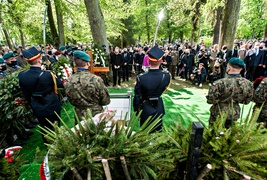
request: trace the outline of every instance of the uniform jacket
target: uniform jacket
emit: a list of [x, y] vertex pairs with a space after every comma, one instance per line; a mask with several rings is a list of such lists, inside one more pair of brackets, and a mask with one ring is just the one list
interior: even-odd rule
[[[240, 113], [240, 108], [239, 103], [249, 104], [252, 99], [253, 99], [253, 95], [254, 91], [253, 84], [248, 80], [244, 78], [239, 75], [227, 75], [227, 77], [218, 80], [214, 82], [214, 84], [210, 87], [207, 97], [206, 95], [207, 101], [207, 103], [212, 104], [213, 104], [210, 109], [211, 113], [215, 118], [220, 112], [221, 111], [219, 110], [228, 112], [228, 119], [232, 120], [231, 119], [232, 115], [234, 116], [236, 121], [239, 117]], [[233, 105], [234, 112], [232, 112], [232, 108], [228, 107]]]
[[103, 81], [100, 77], [90, 73], [88, 70], [79, 70], [78, 68], [78, 71], [68, 79], [65, 85], [65, 91], [68, 98], [71, 104], [83, 114], [88, 110], [86, 109], [91, 109], [92, 113], [93, 116], [103, 111], [103, 107], [101, 106], [108, 105], [110, 102], [110, 96], [108, 90]]
[[[170, 83], [170, 74], [168, 71], [164, 72], [159, 69], [150, 69], [147, 73], [143, 73], [139, 75], [138, 75], [136, 84], [134, 89], [134, 93], [135, 92], [133, 101], [134, 111], [138, 111], [142, 109], [143, 111], [141, 115], [141, 121], [145, 121], [148, 117], [152, 115], [152, 116], [157, 115], [156, 117], [163, 116], [165, 113], [163, 102], [161, 96], [163, 93], [168, 87]], [[158, 97], [159, 99], [157, 108], [153, 108], [149, 103], [148, 98], [151, 97]], [[164, 79], [162, 81], [162, 79], [164, 75]]]
[[[34, 115], [43, 116], [55, 114], [54, 113], [55, 110], [58, 114], [59, 113], [61, 109], [61, 105], [57, 95], [55, 94], [54, 93], [54, 82], [51, 74], [50, 71], [42, 71], [40, 67], [35, 66], [31, 66], [30, 69], [23, 71], [19, 73], [19, 84], [22, 90], [24, 96], [27, 101], [32, 105], [33, 111], [36, 114]], [[33, 104], [33, 100], [32, 96], [33, 94], [37, 94], [42, 95], [45, 99], [44, 105], [43, 103], [41, 108], [41, 106], [40, 105], [39, 110], [37, 107], [33, 107], [32, 102]], [[57, 86], [59, 88], [63, 88], [62, 81], [61, 83], [60, 79], [56, 78]], [[39, 76], [40, 76], [38, 83], [36, 84], [37, 80]], [[40, 77], [41, 72], [43, 72], [43, 73]]]

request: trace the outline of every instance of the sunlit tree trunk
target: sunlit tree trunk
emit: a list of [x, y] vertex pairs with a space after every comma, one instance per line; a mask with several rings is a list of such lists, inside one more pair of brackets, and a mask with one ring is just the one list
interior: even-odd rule
[[213, 44], [217, 44], [219, 43], [220, 31], [221, 19], [222, 9], [223, 9], [220, 5], [216, 10], [216, 18], [214, 27], [213, 32]]
[[220, 39], [219, 46], [222, 47], [223, 45], [227, 45], [229, 47], [227, 48], [232, 47], [234, 42], [237, 25], [237, 24], [239, 17], [240, 6], [241, 0], [226, 0], [225, 5], [223, 12], [222, 25], [221, 23]]
[[56, 27], [54, 21], [53, 15], [52, 8], [50, 0], [46, 0], [46, 5], [48, 6], [47, 11], [48, 19], [50, 27], [52, 37], [53, 41], [53, 46], [54, 44], [57, 48], [59, 45], [59, 39]]
[[25, 47], [25, 43], [24, 34], [22, 30], [20, 29], [19, 28], [20, 35], [21, 45], [24, 49]]
[[3, 28], [4, 36], [5, 34], [6, 41], [9, 47], [9, 49], [13, 50], [13, 49], [10, 37], [9, 36], [7, 29]]
[[60, 0], [56, 0], [55, 2], [55, 6], [57, 19], [58, 30], [59, 40], [59, 46], [64, 45], [65, 45], [65, 40], [64, 27], [63, 20], [62, 9], [60, 7]]
[[[101, 10], [100, 5], [98, 0], [84, 0], [87, 11], [87, 12], [89, 19], [90, 26], [93, 38], [94, 43], [95, 43], [100, 46], [104, 44], [108, 47], [107, 39], [106, 34], [106, 26], [105, 28], [104, 18]], [[109, 49], [107, 48], [108, 53], [109, 53]]]

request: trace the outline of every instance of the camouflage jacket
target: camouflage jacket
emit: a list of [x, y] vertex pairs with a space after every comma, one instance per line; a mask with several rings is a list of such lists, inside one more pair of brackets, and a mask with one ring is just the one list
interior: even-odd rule
[[228, 104], [232, 103], [235, 104], [242, 103], [246, 104], [250, 103], [251, 100], [252, 102], [254, 90], [252, 82], [244, 78], [239, 75], [228, 75], [226, 78], [220, 79], [214, 82], [213, 84], [210, 88], [207, 97], [207, 103], [212, 104], [224, 104], [222, 103]]
[[263, 102], [264, 103], [267, 99], [267, 78], [264, 78], [256, 88], [254, 94], [254, 96], [253, 101], [257, 104], [255, 105], [261, 106]]
[[82, 110], [86, 111], [86, 109], [90, 108], [92, 112], [93, 116], [98, 113], [102, 112], [103, 108], [102, 106], [104, 105], [108, 105], [110, 102], [110, 96], [108, 90], [105, 85], [103, 81], [100, 77], [90, 73], [90, 72], [86, 70], [84, 71], [78, 71], [68, 79], [64, 87], [65, 87], [65, 91], [68, 98], [71, 104], [75, 106], [76, 109]]

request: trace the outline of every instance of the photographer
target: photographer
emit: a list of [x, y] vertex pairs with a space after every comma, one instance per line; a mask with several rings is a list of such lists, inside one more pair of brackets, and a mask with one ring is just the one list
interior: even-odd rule
[[208, 52], [204, 50], [206, 49], [203, 47], [202, 47], [199, 52], [197, 56], [199, 65], [201, 63], [203, 63], [206, 70], [208, 70], [208, 62], [210, 58], [210, 56]]
[[196, 68], [193, 70], [193, 74], [190, 75], [191, 78], [193, 78], [193, 82], [200, 87], [202, 87], [203, 84], [205, 80], [207, 73], [203, 63], [200, 63], [198, 68]]

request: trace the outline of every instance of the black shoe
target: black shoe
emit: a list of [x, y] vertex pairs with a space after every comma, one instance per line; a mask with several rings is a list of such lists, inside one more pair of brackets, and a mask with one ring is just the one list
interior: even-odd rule
[[174, 76], [172, 79], [175, 80]]

